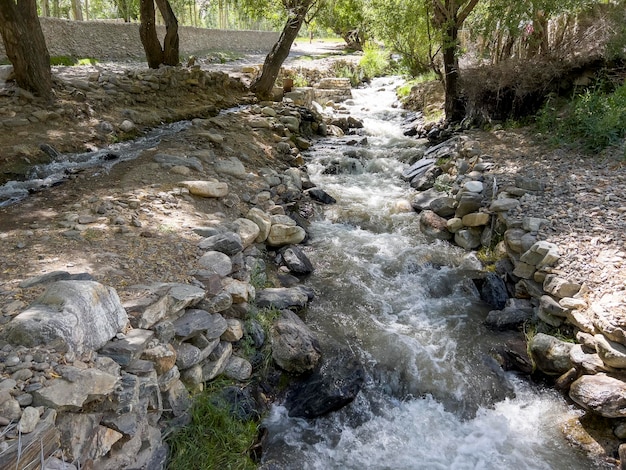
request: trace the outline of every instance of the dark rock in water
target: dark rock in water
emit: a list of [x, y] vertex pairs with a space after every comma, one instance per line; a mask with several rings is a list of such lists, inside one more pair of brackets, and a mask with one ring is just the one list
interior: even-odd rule
[[287, 288], [296, 286], [300, 284], [300, 279], [297, 278], [297, 277], [290, 274], [282, 273], [278, 273], [277, 276], [281, 286]]
[[332, 204], [336, 203], [336, 200], [326, 192], [318, 188], [312, 188], [306, 191], [311, 198], [321, 203], [326, 204]]
[[446, 196], [442, 196], [433, 200], [430, 205], [430, 209], [434, 212], [441, 217], [447, 218], [453, 216], [455, 212], [455, 207], [456, 207], [454, 198]]
[[216, 398], [214, 404], [220, 408], [225, 404], [231, 415], [242, 421], [256, 421], [261, 417], [262, 411], [257, 402], [252, 395], [250, 388], [243, 388], [235, 386], [230, 386], [221, 390], [219, 394]]
[[304, 380], [294, 385], [287, 394], [285, 405], [291, 417], [315, 418], [340, 409], [354, 400], [364, 384], [365, 374], [363, 367], [355, 356], [348, 349], [340, 349], [322, 361], [320, 366]]
[[496, 309], [501, 310], [505, 308], [507, 300], [509, 297], [505, 284], [501, 277], [494, 273], [488, 273], [484, 279], [475, 279], [474, 282], [479, 290], [481, 299]]
[[46, 143], [44, 143], [39, 146], [41, 150], [51, 158], [55, 161], [60, 155], [60, 154], [55, 148], [50, 145]]
[[434, 187], [436, 180], [436, 178], [442, 174], [441, 168], [436, 166], [430, 166], [427, 171], [420, 175], [413, 178], [410, 183], [410, 186], [419, 191], [424, 191]]
[[534, 309], [527, 299], [508, 299], [505, 308], [502, 310], [496, 310], [489, 312], [485, 321], [485, 325], [489, 328], [502, 331], [505, 330], [515, 330], [525, 322], [532, 319], [534, 316]]
[[431, 203], [438, 198], [446, 196], [446, 193], [440, 192], [434, 188], [428, 190], [420, 193], [415, 196], [411, 203], [412, 208], [417, 212], [421, 212], [427, 210], [431, 208]]
[[115, 160], [119, 158], [119, 155], [115, 153], [111, 152], [108, 152], [101, 156], [102, 160], [108, 161]]
[[521, 333], [515, 333], [514, 336], [505, 339], [502, 344], [497, 345], [492, 352], [495, 359], [505, 371], [514, 370], [530, 375], [533, 371], [533, 365], [528, 353], [527, 344]]
[[404, 170], [402, 174], [402, 178], [409, 181], [424, 174], [431, 168], [435, 165], [436, 161], [435, 159], [424, 158], [419, 160], [412, 165], [408, 168]]
[[293, 272], [299, 274], [308, 274], [314, 271], [313, 266], [309, 259], [299, 247], [295, 245], [290, 245], [282, 250], [281, 254], [285, 265]]

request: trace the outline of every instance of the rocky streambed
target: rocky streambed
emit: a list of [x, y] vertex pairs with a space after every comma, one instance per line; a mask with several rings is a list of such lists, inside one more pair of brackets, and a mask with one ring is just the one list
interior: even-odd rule
[[[320, 359], [326, 357], [315, 335], [293, 312], [304, 308], [316, 294], [300, 282], [311, 269], [308, 224], [334, 198], [310, 182], [302, 155], [318, 135], [341, 134], [359, 123], [337, 109], [325, 120], [315, 110], [302, 107], [313, 92], [305, 90], [290, 97], [295, 103], [265, 103], [226, 113], [206, 108], [187, 130], [165, 137], [131, 161], [73, 172], [61, 186], [36, 192], [18, 205], [0, 208], [2, 261], [2, 369], [0, 417], [4, 418], [0, 458], [8, 465], [39, 460], [42, 442], [46, 459], [95, 464], [95, 468], [157, 467], [165, 463], [166, 450], [161, 437], [163, 428], [186, 423], [192, 393], [202, 389], [203, 383], [221, 374], [246, 383], [257, 366], [248, 346], [260, 351], [269, 340], [274, 360], [282, 370], [297, 374], [315, 369], [338, 369]], [[396, 208], [414, 216], [425, 236], [454, 242], [471, 253], [485, 244], [504, 256], [493, 274], [476, 276], [479, 293], [494, 309], [485, 318], [490, 328], [518, 331], [523, 321], [538, 325], [527, 355], [524, 341], [513, 341], [498, 349], [496, 356], [503, 366], [531, 372], [533, 367], [550, 377], [588, 414], [567, 424], [567, 435], [606, 462], [617, 464], [623, 430], [622, 333], [623, 243], [621, 196], [606, 186], [589, 184], [589, 195], [601, 195], [614, 228], [582, 251], [562, 227], [576, 225], [576, 205], [585, 206], [585, 198], [563, 200], [568, 191], [549, 176], [559, 168], [532, 164], [525, 159], [521, 137], [471, 133], [423, 151], [425, 159], [408, 166], [403, 177], [419, 192], [407, 206]], [[203, 96], [213, 96], [214, 81], [195, 78], [177, 79], [177, 72], [162, 72], [180, 106], [185, 96], [198, 97], [179, 87], [201, 87]], [[149, 100], [152, 79], [141, 77], [144, 89], [111, 88], [133, 106]], [[585, 263], [595, 262], [609, 256], [611, 289], [603, 288], [594, 271], [587, 282]], [[348, 387], [337, 392], [337, 404], [315, 412], [323, 413], [352, 401], [365, 379], [357, 372]], [[102, 93], [99, 78], [85, 82], [85, 103], [90, 103], [90, 92]], [[555, 328], [578, 333], [576, 345], [557, 338]], [[311, 406], [295, 403], [295, 415], [312, 417]], [[572, 217], [554, 218], [554, 212], [568, 207]], [[590, 429], [588, 416], [600, 415], [600, 424]], [[342, 353], [340, 363], [351, 364], [355, 356]], [[225, 103], [234, 104], [233, 96], [223, 91]], [[262, 329], [267, 314], [273, 327]], [[568, 269], [574, 259], [578, 263], [576, 273]], [[122, 131], [123, 118], [111, 126]], [[601, 244], [610, 245], [610, 257]], [[596, 438], [598, 428], [606, 437]]]

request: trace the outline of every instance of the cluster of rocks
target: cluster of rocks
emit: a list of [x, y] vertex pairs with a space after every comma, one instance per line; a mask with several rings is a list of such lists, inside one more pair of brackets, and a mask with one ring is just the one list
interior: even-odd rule
[[[618, 440], [626, 439], [624, 428], [626, 385], [624, 371], [626, 364], [626, 331], [616, 315], [589, 300], [590, 290], [585, 284], [566, 277], [561, 268], [562, 259], [560, 246], [541, 239], [541, 229], [553, 223], [549, 219], [529, 216], [520, 209], [523, 202], [547, 190], [545, 180], [520, 176], [500, 187], [495, 176], [488, 171], [495, 166], [488, 156], [482, 155], [479, 143], [466, 137], [455, 137], [426, 150], [423, 158], [415, 162], [404, 172], [404, 176], [419, 192], [411, 203], [419, 214], [421, 231], [432, 238], [451, 241], [468, 250], [482, 249], [496, 256], [495, 272], [477, 281], [482, 297], [495, 308], [485, 319], [486, 326], [498, 330], [519, 330], [528, 322], [536, 325], [538, 333], [529, 337], [528, 351], [503, 348], [502, 363], [527, 373], [538, 371], [555, 379], [555, 384], [582, 408], [593, 414], [612, 419], [608, 424]], [[586, 450], [607, 457], [607, 449], [587, 445]], [[570, 332], [571, 340], [563, 341], [554, 331]], [[620, 460], [626, 461], [626, 444], [619, 445]], [[593, 440], [569, 436], [580, 445]]]
[[[198, 252], [190, 283], [152, 282], [124, 289], [124, 302], [116, 290], [94, 280], [89, 273], [71, 274], [60, 270], [20, 282], [21, 290], [46, 288], [44, 294], [22, 312], [19, 302], [5, 312], [1, 336], [0, 361], [0, 463], [3, 468], [25, 467], [42, 459], [70, 468], [163, 468], [168, 452], [161, 434], [169, 428], [187, 423], [193, 394], [202, 390], [205, 383], [222, 374], [236, 381], [247, 381], [263, 361], [254, 352], [265, 346], [268, 333], [274, 362], [283, 370], [296, 375], [319, 368], [322, 354], [318, 340], [295, 313], [313, 299], [313, 292], [299, 284], [298, 276], [310, 273], [314, 267], [297, 244], [307, 240], [307, 217], [312, 215], [314, 202], [332, 203], [332, 197], [310, 183], [304, 170], [294, 167], [302, 158], [298, 150], [307, 146], [307, 136], [325, 132], [324, 123], [315, 114], [293, 106], [266, 103], [253, 107], [240, 116], [254, 132], [268, 132], [277, 137], [274, 152], [281, 158], [282, 172], [266, 167], [250, 174], [239, 158], [219, 159], [212, 150], [202, 150], [200, 157], [155, 153], [152, 164], [178, 178], [175, 189], [148, 197], [129, 197], [106, 201], [91, 198], [85, 206], [78, 204], [60, 221], [65, 238], [88, 238], [93, 227], [103, 230], [112, 227], [125, 236], [149, 236], [142, 222], [149, 201], [171, 215], [182, 208], [179, 201], [214, 200], [240, 217], [214, 217], [210, 225], [193, 227]], [[313, 416], [336, 409], [354, 398], [364, 378], [357, 373], [350, 385], [337, 388], [324, 372], [318, 372], [312, 385], [299, 384], [312, 391], [309, 400], [320, 404], [309, 405], [292, 393], [291, 406], [301, 415]], [[217, 131], [219, 119], [195, 119], [192, 134], [217, 149], [226, 147], [225, 136]], [[234, 195], [229, 182], [243, 181], [250, 191]], [[261, 325], [270, 322], [266, 308], [276, 317], [269, 331]], [[274, 287], [268, 287], [267, 272], [275, 272]], [[320, 402], [319, 386], [328, 389], [328, 395]], [[275, 261], [274, 267], [266, 265], [268, 259]]]

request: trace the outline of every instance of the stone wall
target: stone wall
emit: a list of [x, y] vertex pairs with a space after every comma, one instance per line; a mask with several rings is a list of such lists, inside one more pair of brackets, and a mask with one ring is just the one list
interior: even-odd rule
[[[80, 58], [92, 57], [98, 59], [112, 59], [117, 60], [145, 58], [139, 35], [139, 24], [98, 21], [84, 22], [50, 18], [40, 18], [42, 28], [51, 56], [72, 56]], [[267, 53], [278, 39], [278, 32], [216, 30], [187, 27], [180, 27], [179, 32], [181, 56], [201, 53], [211, 50], [216, 51], [250, 52]], [[161, 41], [165, 34], [165, 26], [157, 26], [157, 31]], [[0, 60], [7, 60], [3, 44], [0, 40]]]

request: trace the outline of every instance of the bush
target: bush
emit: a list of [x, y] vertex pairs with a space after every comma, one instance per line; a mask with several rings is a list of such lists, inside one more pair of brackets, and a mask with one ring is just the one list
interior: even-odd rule
[[538, 131], [549, 133], [553, 140], [558, 138], [558, 142], [573, 145], [579, 145], [587, 151], [591, 152], [601, 150], [617, 142], [626, 136], [626, 84], [623, 84], [612, 92], [607, 93], [600, 87], [590, 90], [578, 95], [569, 103], [562, 108], [555, 106], [555, 101], [549, 101], [542, 109], [537, 118]]
[[427, 82], [438, 80], [438, 78], [434, 71], [429, 72], [425, 73], [418, 76], [413, 79], [407, 81], [402, 85], [397, 88], [396, 92], [399, 99], [408, 98], [411, 92], [412, 88], [416, 85], [421, 84]]
[[364, 49], [364, 54], [359, 63], [359, 65], [362, 70], [365, 77], [370, 78], [385, 76], [390, 72], [392, 68], [390, 64], [390, 54], [386, 51], [375, 45], [366, 45]]

